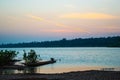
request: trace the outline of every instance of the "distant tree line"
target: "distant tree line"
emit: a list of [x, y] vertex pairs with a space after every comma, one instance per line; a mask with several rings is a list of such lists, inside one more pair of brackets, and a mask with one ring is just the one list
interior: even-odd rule
[[15, 48], [30, 47], [120, 47], [120, 36], [116, 36], [112, 37], [107, 37], [93, 38], [88, 38], [82, 39], [84, 38], [79, 38], [68, 40], [65, 38], [61, 39], [63, 40], [50, 41], [36, 42], [23, 43], [9, 44], [2, 44], [1, 43], [0, 48]]

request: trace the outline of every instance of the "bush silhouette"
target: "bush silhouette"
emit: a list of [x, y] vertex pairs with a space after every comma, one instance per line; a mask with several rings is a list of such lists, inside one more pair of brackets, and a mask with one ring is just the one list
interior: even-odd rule
[[6, 65], [10, 65], [14, 63], [14, 58], [17, 56], [18, 52], [10, 50], [9, 51], [7, 50], [1, 50], [0, 53], [0, 66]]
[[26, 63], [33, 63], [37, 61], [37, 55], [35, 51], [33, 50], [29, 50], [31, 51], [27, 53], [29, 54], [27, 54], [24, 49], [23, 59], [24, 59]]

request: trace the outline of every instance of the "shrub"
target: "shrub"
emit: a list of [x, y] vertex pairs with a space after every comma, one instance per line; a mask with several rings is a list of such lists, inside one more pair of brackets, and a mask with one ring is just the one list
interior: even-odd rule
[[24, 59], [26, 63], [33, 63], [37, 61], [37, 55], [35, 51], [33, 50], [29, 50], [31, 51], [27, 53], [29, 54], [27, 54], [24, 49], [23, 59]]
[[13, 61], [16, 56], [17, 56], [18, 52], [10, 50], [9, 51], [7, 50], [0, 50], [0, 66], [13, 64]]

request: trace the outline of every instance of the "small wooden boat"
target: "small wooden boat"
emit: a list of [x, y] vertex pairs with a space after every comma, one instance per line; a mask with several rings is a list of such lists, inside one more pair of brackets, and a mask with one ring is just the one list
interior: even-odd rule
[[48, 64], [52, 64], [56, 62], [56, 60], [50, 60], [48, 61], [40, 61], [33, 63], [22, 63], [26, 66], [33, 67], [44, 65]]

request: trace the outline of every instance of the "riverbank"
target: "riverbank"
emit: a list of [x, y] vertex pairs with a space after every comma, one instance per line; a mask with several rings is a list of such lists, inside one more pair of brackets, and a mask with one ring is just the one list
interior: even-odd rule
[[50, 74], [36, 74], [38, 73], [34, 74], [18, 74], [4, 75], [0, 75], [0, 80], [120, 80], [120, 71], [102, 71], [94, 70], [91, 70], [87, 71], [80, 71], [72, 72], [64, 73]]

